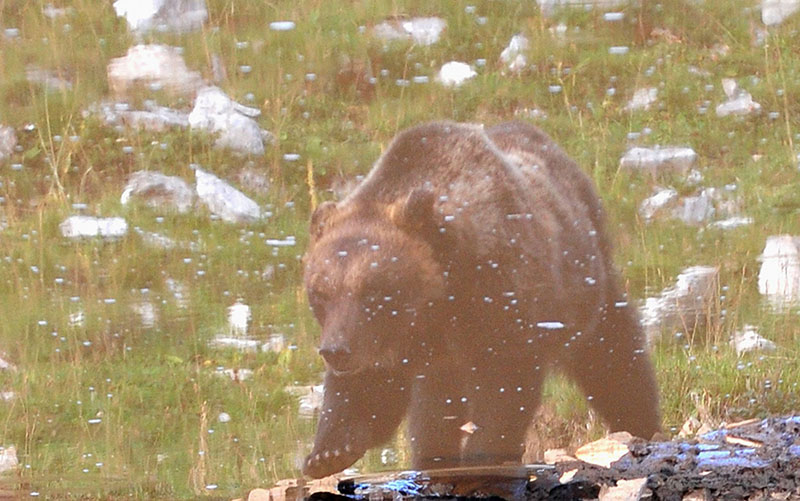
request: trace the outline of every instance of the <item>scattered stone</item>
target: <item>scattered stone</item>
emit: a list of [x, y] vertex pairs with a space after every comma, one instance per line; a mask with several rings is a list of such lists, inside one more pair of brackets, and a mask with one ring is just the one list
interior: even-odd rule
[[420, 17], [408, 19], [389, 19], [377, 25], [373, 28], [373, 32], [376, 37], [386, 41], [405, 40], [409, 40], [416, 44], [423, 46], [428, 46], [434, 44], [439, 41], [442, 33], [447, 25], [446, 21], [437, 17]]
[[618, 480], [616, 486], [612, 486], [604, 485], [601, 489], [599, 495], [599, 501], [639, 501], [642, 497], [646, 489], [647, 482], [647, 478], [636, 478], [638, 479], [626, 480], [622, 479]]
[[42, 12], [44, 16], [50, 19], [57, 19], [65, 16], [72, 13], [74, 9], [71, 7], [61, 8], [57, 8], [49, 3], [43, 7]]
[[651, 220], [658, 212], [676, 202], [678, 198], [678, 193], [675, 189], [669, 188], [657, 188], [657, 192], [642, 202], [639, 207], [639, 213], [641, 217], [647, 221]]
[[228, 223], [246, 223], [256, 221], [261, 218], [261, 211], [258, 204], [230, 185], [217, 177], [197, 167], [195, 171], [196, 177], [196, 191], [198, 196], [208, 208], [212, 212]]
[[112, 126], [122, 126], [142, 130], [161, 132], [173, 128], [188, 128], [188, 113], [177, 111], [170, 108], [159, 106], [149, 100], [144, 103], [145, 110], [131, 110], [126, 103], [103, 103], [91, 105], [83, 116], [96, 115], [107, 125]]
[[132, 89], [144, 86], [151, 90], [158, 90], [163, 89], [178, 95], [193, 96], [203, 84], [200, 74], [189, 70], [184, 62], [180, 49], [160, 44], [137, 45], [129, 49], [126, 56], [112, 59], [107, 68], [107, 75], [110, 89], [116, 96], [126, 96]]
[[266, 343], [262, 346], [262, 350], [266, 352], [281, 353], [286, 347], [286, 337], [282, 334], [278, 333], [270, 335]]
[[0, 392], [0, 400], [7, 402], [13, 401], [16, 397], [16, 393], [12, 391], [4, 391]]
[[113, 5], [118, 17], [125, 17], [131, 31], [142, 32], [154, 29], [160, 31], [187, 32], [201, 28], [208, 16], [205, 0], [116, 0]]
[[654, 177], [664, 172], [676, 172], [680, 174], [686, 174], [694, 165], [697, 159], [697, 154], [692, 148], [681, 147], [651, 148], [635, 147], [628, 150], [623, 156], [620, 161], [620, 167], [624, 169], [635, 170], [649, 173]]
[[715, 209], [714, 202], [716, 193], [712, 187], [708, 189], [703, 189], [698, 195], [683, 197], [679, 200], [678, 205], [672, 210], [672, 215], [686, 224], [695, 225], [703, 223], [711, 219], [715, 214]]
[[731, 341], [731, 345], [736, 351], [739, 356], [747, 353], [759, 351], [774, 351], [778, 348], [775, 343], [761, 336], [757, 331], [756, 326], [745, 324], [743, 329], [735, 332]]
[[543, 459], [546, 464], [554, 464], [562, 462], [573, 461], [577, 459], [567, 453], [566, 449], [549, 449], [544, 452]]
[[653, 346], [660, 337], [663, 331], [672, 331], [676, 329], [685, 334], [693, 334], [698, 327], [710, 325], [719, 315], [719, 271], [717, 267], [703, 266], [694, 266], [685, 269], [678, 275], [675, 286], [664, 289], [658, 297], [647, 298], [640, 311], [643, 325], [649, 346]]
[[249, 369], [243, 369], [239, 368], [233, 369], [228, 369], [218, 368], [215, 374], [229, 377], [232, 381], [237, 382], [241, 382], [250, 379], [254, 374], [253, 370]]
[[42, 86], [47, 92], [62, 92], [71, 91], [73, 87], [72, 83], [51, 71], [45, 70], [31, 65], [26, 68], [25, 76], [28, 82]]
[[753, 219], [750, 217], [737, 216], [733, 216], [723, 220], [713, 222], [709, 224], [710, 227], [724, 230], [728, 230], [733, 229], [744, 226], [747, 226], [753, 223]]
[[147, 206], [162, 210], [175, 210], [180, 213], [186, 213], [192, 209], [195, 199], [195, 191], [182, 179], [175, 176], [169, 176], [157, 171], [138, 171], [131, 174], [119, 201], [124, 205], [128, 204], [132, 198], [142, 199]]
[[238, 301], [227, 309], [229, 328], [230, 334], [236, 336], [245, 336], [247, 333], [249, 321], [251, 320], [251, 308], [240, 301]]
[[228, 413], [224, 412], [221, 412], [218, 416], [217, 420], [221, 423], [227, 423], [231, 421], [231, 417]]
[[190, 127], [218, 135], [214, 146], [221, 148], [229, 148], [239, 153], [255, 155], [263, 155], [265, 150], [264, 141], [272, 142], [274, 138], [268, 131], [262, 130], [253, 118], [260, 115], [260, 110], [248, 107], [235, 102], [219, 88], [211, 86], [203, 88], [198, 93], [194, 108], [188, 118]]
[[451, 61], [444, 64], [437, 75], [436, 80], [443, 85], [450, 87], [458, 87], [462, 85], [468, 80], [475, 77], [478, 74], [473, 70], [471, 66], [465, 63], [456, 61]]
[[218, 335], [209, 341], [209, 346], [213, 348], [222, 349], [234, 349], [234, 350], [246, 353], [255, 353], [261, 350], [262, 343], [256, 339], [245, 337], [234, 337], [222, 335]]
[[168, 277], [165, 281], [165, 285], [172, 294], [179, 309], [184, 309], [188, 308], [190, 295], [188, 287], [184, 283]]
[[761, 12], [762, 22], [768, 26], [772, 26], [780, 24], [787, 18], [792, 15], [800, 9], [800, 0], [762, 0], [761, 7]]
[[543, 15], [548, 16], [552, 15], [558, 8], [576, 7], [587, 8], [610, 9], [628, 5], [631, 0], [537, 0]]
[[753, 100], [751, 95], [745, 90], [739, 87], [735, 80], [730, 78], [722, 79], [723, 89], [729, 100], [715, 107], [717, 116], [722, 117], [730, 115], [737, 115], [741, 116], [761, 111], [761, 105]]
[[599, 440], [584, 445], [575, 451], [575, 457], [579, 460], [587, 463], [609, 468], [611, 464], [617, 461], [630, 452], [628, 445], [634, 437], [626, 432], [617, 432]]
[[507, 47], [501, 52], [500, 59], [506, 66], [510, 72], [517, 74], [521, 72], [527, 67], [528, 63], [525, 53], [529, 48], [530, 44], [529, 40], [524, 35], [518, 34], [512, 37]]
[[12, 155], [17, 144], [17, 140], [15, 131], [12, 127], [0, 125], [0, 162], [4, 161]]
[[301, 418], [312, 418], [321, 410], [323, 403], [323, 394], [324, 392], [323, 385], [315, 385], [313, 386], [290, 386], [286, 388], [287, 393], [296, 397], [299, 399], [298, 413]]
[[800, 298], [800, 237], [788, 235], [775, 235], [768, 237], [763, 251], [760, 257], [761, 265], [758, 280], [759, 293], [765, 297], [774, 309], [780, 311], [797, 303]]
[[17, 370], [16, 366], [13, 364], [7, 361], [2, 358], [0, 358], [0, 370], [12, 371], [13, 372]]
[[690, 492], [682, 497], [682, 501], [712, 501], [712, 498], [710, 494], [707, 489], [697, 489]]
[[658, 88], [640, 88], [635, 91], [632, 98], [625, 107], [625, 110], [629, 111], [644, 110], [649, 110], [652, 104], [656, 103], [658, 92]]
[[10, 446], [8, 447], [0, 448], [0, 473], [9, 472], [7, 471], [15, 470], [19, 465], [19, 463], [15, 446]]
[[131, 309], [138, 315], [139, 315], [142, 327], [146, 329], [151, 329], [155, 327], [158, 317], [158, 313], [154, 304], [148, 301], [142, 301], [131, 304]]
[[120, 217], [100, 218], [89, 216], [76, 216], [69, 217], [60, 224], [59, 228], [63, 236], [67, 238], [77, 238], [100, 237], [109, 239], [122, 237], [127, 234], [128, 229], [128, 225], [126, 220]]

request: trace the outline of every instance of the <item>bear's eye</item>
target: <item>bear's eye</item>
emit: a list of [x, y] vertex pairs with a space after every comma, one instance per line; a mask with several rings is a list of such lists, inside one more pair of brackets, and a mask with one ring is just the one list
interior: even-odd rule
[[311, 308], [314, 315], [317, 319], [320, 324], [324, 323], [325, 311], [325, 306], [328, 302], [328, 298], [326, 294], [319, 292], [309, 292], [309, 304]]

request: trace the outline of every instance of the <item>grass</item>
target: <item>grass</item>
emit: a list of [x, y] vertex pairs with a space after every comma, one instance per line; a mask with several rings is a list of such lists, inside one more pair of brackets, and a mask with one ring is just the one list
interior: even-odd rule
[[[0, 37], [0, 123], [15, 127], [21, 148], [0, 166], [0, 266], [0, 350], [19, 370], [0, 372], [0, 390], [16, 392], [15, 399], [0, 404], [0, 446], [16, 445], [22, 467], [0, 478], [0, 486], [57, 498], [229, 498], [298, 474], [298, 462], [308, 450], [315, 423], [297, 417], [298, 401], [285, 390], [288, 386], [318, 384], [323, 367], [314, 350], [317, 332], [301, 287], [301, 263], [311, 202], [332, 198], [332, 185], [365, 172], [398, 130], [426, 120], [445, 118], [495, 123], [539, 109], [547, 118], [530, 118], [552, 135], [594, 178], [607, 205], [621, 268], [632, 297], [639, 299], [672, 284], [682, 268], [698, 264], [719, 266], [726, 316], [687, 345], [667, 331], [654, 352], [666, 429], [676, 431], [691, 415], [714, 423], [797, 410], [799, 332], [795, 311], [772, 313], [757, 295], [758, 256], [768, 235], [800, 232], [797, 156], [800, 77], [797, 17], [767, 32], [764, 44], [754, 43], [761, 25], [755, 2], [667, 0], [624, 7], [624, 21], [608, 22], [599, 11], [567, 10], [543, 18], [534, 2], [397, 1], [209, 2], [210, 20], [201, 31], [182, 35], [153, 32], [142, 40], [181, 46], [188, 66], [210, 79], [213, 57], [220, 57], [227, 75], [219, 85], [237, 101], [263, 110], [259, 122], [278, 138], [263, 158], [242, 159], [212, 148], [213, 139], [187, 131], [156, 133], [108, 128], [82, 111], [108, 95], [105, 68], [111, 58], [122, 56], [136, 40], [108, 4], [78, 0], [53, 3], [73, 10], [63, 18], [43, 17], [44, 1], [0, 1], [0, 29], [17, 28], [19, 37]], [[698, 152], [704, 187], [730, 187], [754, 225], [730, 231], [703, 229], [664, 219], [647, 224], [637, 217], [637, 206], [657, 185], [671, 185], [688, 195], [694, 189], [677, 176], [653, 180], [617, 168], [631, 133], [646, 131], [636, 143], [691, 146]], [[259, 223], [235, 227], [210, 218], [201, 210], [185, 216], [118, 202], [127, 175], [140, 169], [157, 170], [191, 180], [193, 162], [231, 181], [246, 162], [270, 177], [267, 194], [248, 193], [273, 215]], [[603, 433], [578, 393], [562, 379], [551, 380], [537, 430], [541, 447], [572, 445]], [[133, 232], [121, 240], [68, 242], [59, 236], [58, 223], [79, 210], [95, 215], [125, 217], [131, 226], [197, 245], [197, 250], [154, 250]], [[227, 329], [224, 310], [239, 298], [251, 306], [253, 335], [283, 334], [291, 348], [278, 353], [242, 353], [208, 348], [208, 339]], [[389, 16], [438, 15], [449, 22], [441, 42], [427, 48], [374, 40], [368, 29]], [[763, 114], [742, 118], [716, 118], [713, 108], [724, 100], [720, 79], [735, 78], [765, 109]], [[726, 340], [747, 322], [780, 346], [774, 353], [737, 356]], [[520, 75], [506, 75], [498, 55], [516, 32], [530, 38], [529, 69]], [[458, 90], [444, 88], [432, 82], [438, 67], [452, 59], [476, 64], [478, 76]], [[623, 108], [637, 87], [658, 87], [658, 103], [651, 111], [629, 112]], [[70, 80], [73, 88], [48, 90], [25, 79], [32, 66]], [[159, 315], [154, 327], [145, 326], [130, 305], [150, 301]], [[130, 100], [154, 99], [165, 105], [188, 108], [188, 100], [144, 91]], [[252, 369], [255, 377], [241, 382], [219, 376], [217, 368]], [[298, 28], [289, 32], [269, 31], [269, 21], [294, 20]], [[295, 235], [296, 247], [270, 247], [264, 240]], [[364, 462], [365, 469], [381, 467], [381, 451], [373, 451]], [[432, 83], [397, 85], [422, 74]], [[626, 55], [609, 54], [610, 46], [629, 46]], [[301, 155], [297, 163], [283, 160], [287, 152]], [[176, 297], [175, 282], [185, 287], [184, 297]]]

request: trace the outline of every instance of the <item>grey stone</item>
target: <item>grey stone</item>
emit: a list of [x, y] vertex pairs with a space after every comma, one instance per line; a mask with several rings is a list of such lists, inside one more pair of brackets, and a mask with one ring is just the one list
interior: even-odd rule
[[649, 173], [654, 177], [663, 172], [676, 172], [682, 174], [687, 173], [694, 165], [697, 159], [697, 154], [693, 149], [686, 147], [676, 147], [654, 148], [633, 147], [624, 154], [620, 161], [620, 167], [624, 169], [635, 170]]
[[159, 209], [174, 210], [180, 213], [186, 213], [192, 209], [195, 199], [195, 193], [187, 182], [177, 176], [168, 176], [156, 171], [137, 171], [130, 176], [120, 200], [123, 205], [128, 204], [132, 198], [142, 199], [147, 206]]
[[126, 96], [132, 88], [145, 87], [151, 90], [158, 90], [163, 89], [178, 95], [193, 96], [203, 84], [203, 80], [198, 72], [190, 71], [184, 61], [180, 49], [160, 44], [151, 44], [147, 45], [137, 45], [130, 48], [125, 56], [112, 59], [107, 68], [107, 76], [111, 92], [118, 96]]
[[446, 21], [437, 17], [418, 17], [409, 19], [392, 19], [384, 21], [374, 27], [373, 32], [376, 37], [386, 41], [403, 40], [409, 40], [419, 45], [426, 46], [431, 45], [439, 41], [442, 33], [447, 25]]
[[707, 326], [719, 316], [719, 268], [709, 266], [693, 266], [681, 271], [676, 280], [676, 284], [663, 290], [659, 296], [647, 298], [640, 310], [642, 320], [649, 346], [654, 345], [664, 331], [679, 330], [685, 334], [692, 334], [698, 326]]
[[206, 87], [198, 92], [194, 108], [188, 117], [189, 125], [194, 129], [203, 130], [217, 136], [215, 146], [221, 148], [227, 148], [242, 154], [263, 155], [265, 151], [265, 141], [272, 142], [274, 138], [269, 132], [262, 130], [253, 118], [260, 115], [260, 110], [242, 105], [234, 101], [220, 89], [216, 87]]
[[759, 293], [765, 297], [774, 310], [780, 311], [797, 304], [800, 300], [800, 237], [789, 235], [774, 235], [768, 237], [763, 251], [760, 257], [761, 265], [758, 278], [758, 285]]
[[195, 171], [196, 177], [196, 191], [198, 196], [209, 209], [213, 213], [217, 215], [226, 222], [235, 223], [244, 223], [256, 221], [261, 218], [261, 211], [258, 204], [230, 185], [212, 174], [204, 171], [198, 167]]
[[17, 144], [17, 139], [15, 131], [12, 127], [0, 125], [0, 162], [4, 161], [12, 155]]
[[119, 238], [127, 234], [128, 226], [126, 220], [120, 217], [102, 218], [87, 216], [77, 216], [70, 216], [59, 225], [59, 229], [64, 237], [73, 239], [82, 238], [100, 237], [110, 239]]
[[774, 351], [778, 348], [775, 343], [757, 333], [757, 327], [745, 324], [742, 329], [735, 332], [730, 344], [736, 351], [739, 356], [746, 353], [757, 352], [770, 352]]
[[728, 99], [726, 102], [719, 104], [716, 108], [716, 112], [717, 116], [722, 117], [730, 115], [737, 115], [741, 116], [759, 112], [761, 109], [761, 105], [753, 100], [751, 95], [745, 90], [740, 88], [734, 79], [727, 78], [722, 80], [723, 89]]
[[762, 22], [768, 26], [772, 26], [780, 24], [787, 18], [792, 15], [800, 9], [800, 0], [762, 0], [761, 5], [761, 12]]
[[201, 28], [208, 17], [208, 13], [205, 0], [116, 0], [113, 5], [117, 16], [125, 17], [131, 30], [137, 32], [144, 32], [154, 29], [160, 31], [187, 32]]

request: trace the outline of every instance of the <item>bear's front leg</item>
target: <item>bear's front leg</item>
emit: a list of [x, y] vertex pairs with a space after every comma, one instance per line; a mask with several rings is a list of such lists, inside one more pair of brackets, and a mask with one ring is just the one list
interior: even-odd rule
[[323, 403], [313, 449], [304, 464], [303, 473], [314, 478], [321, 478], [341, 471], [360, 459], [367, 450], [383, 443], [391, 437], [401, 422], [409, 405], [411, 389], [402, 377], [381, 371], [364, 371], [354, 374], [336, 375], [329, 371], [325, 375]]

